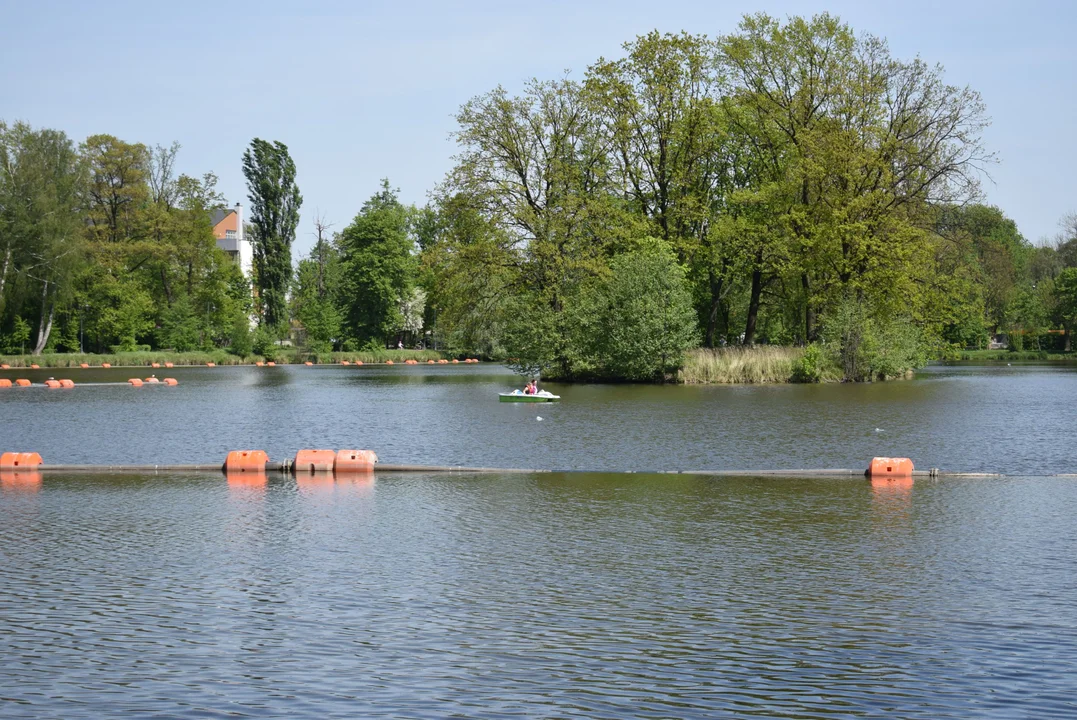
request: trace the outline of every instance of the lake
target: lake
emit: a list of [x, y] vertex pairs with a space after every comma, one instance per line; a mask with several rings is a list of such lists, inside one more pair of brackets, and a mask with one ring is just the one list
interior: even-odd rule
[[[560, 404], [529, 405], [497, 403], [497, 393], [522, 384], [506, 369], [486, 364], [477, 366], [311, 367], [204, 367], [168, 369], [181, 383], [176, 387], [78, 386], [72, 390], [0, 389], [0, 449], [39, 452], [50, 463], [194, 463], [222, 461], [230, 449], [264, 449], [274, 461], [289, 458], [301, 448], [351, 448], [376, 450], [382, 462], [604, 471], [753, 470], [792, 468], [866, 468], [873, 455], [909, 456], [920, 469], [1027, 474], [1077, 473], [1077, 366], [930, 367], [911, 381], [867, 384], [739, 386], [544, 385], [564, 398]], [[6, 377], [71, 377], [75, 382], [122, 381], [134, 375], [149, 376], [150, 368], [141, 369], [5, 371]]]
[[[505, 474], [386, 474], [230, 481], [215, 473], [0, 476], [0, 718], [351, 718], [355, 717], [718, 718], [1072, 718], [1077, 711], [1077, 480], [1049, 474], [1074, 472], [1077, 371], [1053, 366], [931, 367], [911, 381], [868, 385], [739, 387], [551, 386], [565, 401], [548, 405], [498, 404], [495, 392], [512, 387], [514, 376], [495, 366], [470, 367], [180, 368], [174, 389], [84, 385], [70, 390], [0, 390], [0, 450], [39, 450], [48, 462], [216, 462], [233, 448], [261, 448], [280, 460], [305, 447], [374, 448], [385, 462], [534, 467], [601, 471]], [[1004, 477], [919, 479], [914, 483], [874, 483], [861, 478], [726, 477], [612, 471], [864, 467], [874, 454], [909, 455], [921, 467], [1009, 473]], [[5, 374], [103, 383], [135, 375], [119, 369]]]

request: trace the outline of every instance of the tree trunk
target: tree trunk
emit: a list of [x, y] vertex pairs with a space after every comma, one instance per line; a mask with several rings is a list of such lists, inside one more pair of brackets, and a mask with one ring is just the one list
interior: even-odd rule
[[801, 273], [801, 282], [804, 293], [805, 301], [805, 342], [808, 343], [814, 342], [817, 338], [816, 333], [815, 313], [811, 303], [810, 286], [809, 279], [807, 273]]
[[710, 309], [706, 332], [705, 346], [709, 348], [713, 348], [721, 300], [721, 293], [723, 282], [721, 278], [717, 278], [713, 272], [709, 272], [709, 284], [711, 296], [710, 301]]
[[167, 304], [170, 308], [173, 304], [173, 298], [171, 289], [167, 277], [165, 267], [162, 263], [160, 267], [160, 273], [162, 284], [166, 297]]
[[12, 254], [12, 252], [10, 245], [6, 250], [3, 265], [0, 269], [0, 308], [3, 307], [3, 295], [6, 282], [7, 273], [10, 265]]
[[743, 342], [746, 347], [754, 344], [757, 319], [761, 295], [762, 279], [762, 270], [756, 269], [752, 274], [751, 293]]
[[46, 280], [43, 285], [41, 317], [39, 323], [38, 337], [32, 355], [40, 355], [47, 344], [53, 323], [54, 307], [49, 306], [48, 297], [48, 288], [49, 284]]
[[1064, 324], [1064, 352], [1071, 352], [1072, 348], [1072, 341], [1071, 343], [1072, 333], [1070, 324]]

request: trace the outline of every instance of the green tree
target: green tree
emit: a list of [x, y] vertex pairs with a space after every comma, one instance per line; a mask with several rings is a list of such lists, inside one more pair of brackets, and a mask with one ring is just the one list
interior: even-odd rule
[[1064, 351], [1068, 352], [1072, 351], [1072, 335], [1077, 326], [1077, 267], [1067, 267], [1060, 272], [1054, 283], [1054, 290], [1056, 310], [1065, 332]]
[[248, 197], [251, 203], [251, 221], [256, 231], [253, 239], [255, 272], [257, 279], [262, 322], [269, 327], [280, 327], [287, 321], [286, 294], [292, 277], [291, 246], [294, 240], [302, 198], [295, 182], [296, 169], [286, 146], [278, 141], [271, 143], [255, 137], [243, 157], [243, 170], [248, 186]]
[[388, 338], [403, 327], [403, 321], [399, 308], [401, 300], [411, 296], [416, 279], [417, 263], [414, 240], [409, 227], [409, 209], [400, 203], [387, 179], [382, 181], [382, 188], [366, 202], [354, 220], [340, 235], [345, 325], [348, 334], [359, 346], [384, 347]]

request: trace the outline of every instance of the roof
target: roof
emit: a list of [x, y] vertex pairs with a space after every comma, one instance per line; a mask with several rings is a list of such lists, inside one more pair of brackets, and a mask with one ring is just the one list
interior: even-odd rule
[[235, 212], [235, 208], [215, 208], [210, 211], [210, 219], [211, 225], [215, 227], [217, 225], [230, 214]]

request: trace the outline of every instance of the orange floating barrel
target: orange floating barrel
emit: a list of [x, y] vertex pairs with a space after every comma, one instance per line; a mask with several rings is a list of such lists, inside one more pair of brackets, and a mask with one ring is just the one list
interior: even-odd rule
[[2, 363], [1, 365], [0, 363], [0, 369], [10, 369], [10, 365], [6, 363]]
[[101, 366], [103, 368], [111, 368], [111, 367], [110, 363], [102, 363]]
[[69, 379], [61, 379], [59, 382], [63, 388], [73, 388], [75, 385], [73, 381]]
[[42, 464], [42, 459], [39, 453], [26, 453], [6, 452], [0, 455], [0, 469], [5, 470], [13, 470], [23, 468], [30, 468], [38, 466]]
[[427, 360], [428, 364], [435, 364], [435, 360]]
[[458, 364], [459, 362], [459, 360], [454, 358], [451, 362], [453, 363], [451, 364]]
[[305, 364], [307, 366], [312, 366], [313, 364], [313, 362], [309, 361], [305, 361], [304, 365]]
[[59, 380], [50, 379], [45, 381], [44, 385], [48, 388], [61, 388], [62, 386]]
[[89, 364], [87, 363], [80, 363], [80, 368], [86, 369], [89, 368]]
[[259, 367], [263, 367], [265, 363], [261, 361], [256, 361], [255, 364], [255, 366]]
[[178, 381], [174, 378], [164, 378], [162, 382], [166, 385], [170, 386], [174, 386], [178, 385]]
[[165, 362], [164, 365], [165, 368], [172, 368], [174, 367], [174, 363], [172, 362]]
[[277, 364], [273, 361], [268, 361], [265, 365], [269, 367], [273, 367]]
[[913, 462], [907, 458], [876, 457], [872, 459], [871, 464], [866, 473], [870, 478], [911, 478], [914, 468]]
[[389, 365], [393, 365], [395, 363], [391, 360], [386, 360], [385, 364]]
[[298, 450], [293, 463], [293, 474], [309, 474], [327, 472], [333, 472], [336, 458], [336, 452], [332, 450], [308, 450]]
[[369, 450], [341, 450], [336, 453], [334, 464], [335, 473], [372, 472], [378, 459], [375, 453]]
[[16, 379], [15, 384], [20, 387], [27, 387], [31, 386], [31, 381], [27, 379]]
[[355, 360], [355, 365], [359, 365], [360, 366], [364, 364], [363, 361], [359, 360]]
[[0, 388], [8, 388], [12, 387], [12, 381], [6, 378], [2, 378], [0, 381]]
[[158, 362], [152, 362], [150, 367], [157, 368], [161, 367], [160, 363]]
[[346, 360], [341, 360], [340, 363], [343, 367], [344, 366], [350, 365], [350, 362]]
[[132, 378], [128, 380], [129, 384], [134, 387], [139, 387], [143, 386], [143, 380], [136, 378]]
[[226, 473], [237, 473], [241, 472], [264, 473], [268, 457], [265, 451], [259, 450], [244, 450], [242, 451], [231, 451], [226, 458], [224, 468]]
[[154, 377], [147, 378], [142, 382], [151, 384], [158, 383], [159, 383], [159, 379], [154, 376]]
[[216, 365], [215, 363], [211, 362], [207, 362], [206, 365], [208, 367], [215, 367]]
[[449, 361], [446, 359], [440, 359], [436, 362], [438, 362], [438, 364], [448, 364]]

